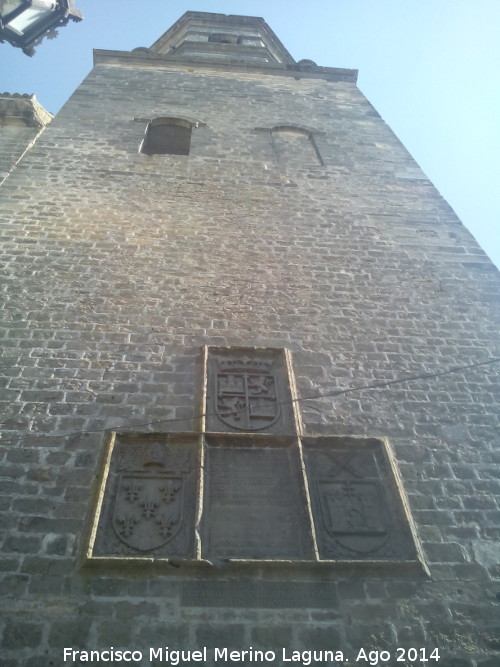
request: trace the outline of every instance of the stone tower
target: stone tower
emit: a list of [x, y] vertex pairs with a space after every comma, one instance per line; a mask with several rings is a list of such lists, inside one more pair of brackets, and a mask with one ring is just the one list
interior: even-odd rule
[[95, 52], [95, 68], [1, 186], [4, 368], [0, 395], [4, 412], [0, 453], [2, 667], [99, 664], [176, 664], [176, 650], [187, 651], [180, 664], [366, 664], [492, 667], [500, 660], [500, 513], [498, 272], [356, 85], [356, 72], [295, 61], [262, 18], [188, 12], [150, 48]]

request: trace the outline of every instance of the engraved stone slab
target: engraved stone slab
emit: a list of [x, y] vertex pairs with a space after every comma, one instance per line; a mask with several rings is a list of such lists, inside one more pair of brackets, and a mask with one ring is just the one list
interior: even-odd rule
[[401, 497], [389, 462], [385, 455], [383, 442], [371, 439], [359, 445], [352, 441], [347, 444], [340, 439], [321, 438], [322, 443], [304, 440], [304, 453], [319, 554], [321, 559], [364, 560], [415, 560], [417, 556], [415, 543], [404, 511]]
[[101, 508], [92, 556], [165, 558], [178, 557], [193, 557], [197, 478], [199, 467], [197, 441], [148, 434], [142, 435], [118, 436], [113, 448]]
[[221, 348], [209, 348], [207, 388], [207, 430], [219, 432], [237, 431], [244, 432], [293, 433], [295, 430], [288, 375], [282, 350], [267, 349]]
[[145, 552], [162, 546], [173, 539], [182, 527], [183, 520], [184, 494], [185, 487], [183, 477], [162, 474], [140, 473], [119, 474], [117, 482], [117, 491], [113, 511], [113, 526], [116, 534], [122, 542], [134, 549]]
[[290, 446], [276, 447], [228, 445], [220, 446], [212, 444], [207, 449], [204, 508], [204, 557], [211, 559], [224, 558], [253, 559], [300, 559], [313, 557], [308, 520], [306, 514], [306, 505], [299, 464], [298, 449]]

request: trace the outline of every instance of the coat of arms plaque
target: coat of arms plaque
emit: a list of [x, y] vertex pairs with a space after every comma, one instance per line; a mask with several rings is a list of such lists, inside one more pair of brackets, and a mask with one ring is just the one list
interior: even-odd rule
[[131, 473], [119, 475], [116, 498], [113, 513], [113, 526], [116, 534], [120, 540], [130, 547], [142, 551], [148, 551], [162, 546], [171, 540], [179, 531], [182, 525], [183, 491], [183, 481], [182, 477], [158, 473], [152, 474]]
[[346, 480], [318, 480], [317, 484], [323, 525], [327, 535], [355, 552], [366, 553], [379, 548], [387, 540], [387, 528], [385, 523], [382, 490], [377, 481]]
[[243, 431], [256, 431], [268, 428], [275, 423], [280, 414], [280, 406], [278, 398], [278, 384], [272, 360], [243, 357], [218, 360], [218, 367], [215, 376], [216, 413], [222, 422], [232, 428]]

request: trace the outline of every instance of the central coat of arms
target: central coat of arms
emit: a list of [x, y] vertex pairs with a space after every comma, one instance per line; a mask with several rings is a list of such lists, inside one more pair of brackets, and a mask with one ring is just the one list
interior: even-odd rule
[[183, 492], [184, 488], [182, 476], [175, 476], [167, 474], [157, 473], [139, 473], [124, 473], [119, 476], [113, 515], [113, 525], [115, 532], [119, 539], [130, 547], [142, 551], [148, 551], [162, 546], [168, 542], [179, 532], [182, 522]]
[[252, 431], [261, 430], [269, 427], [278, 419], [280, 412], [276, 375], [273, 371], [273, 361], [254, 359], [244, 357], [240, 359], [227, 359], [219, 361], [218, 370], [215, 376], [216, 411], [218, 416], [224, 423], [232, 428], [245, 431]]

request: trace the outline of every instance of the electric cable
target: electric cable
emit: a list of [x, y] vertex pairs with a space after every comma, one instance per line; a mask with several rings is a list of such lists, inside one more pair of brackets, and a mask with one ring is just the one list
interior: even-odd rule
[[[486, 360], [431, 373], [426, 373], [383, 381], [379, 381], [356, 387], [350, 387], [329, 392], [319, 393], [308, 396], [302, 396], [279, 402], [279, 406], [287, 405], [325, 398], [330, 398], [360, 391], [385, 388], [397, 384], [425, 379], [432, 379], [500, 362], [500, 358], [490, 358]], [[170, 418], [134, 424], [125, 424], [119, 427], [95, 429], [88, 429], [55, 434], [37, 433], [32, 433], [12, 440], [12, 442], [19, 442], [31, 438], [41, 437], [64, 438], [90, 434], [129, 430], [148, 427], [162, 424], [177, 423], [185, 421], [190, 422], [213, 416], [222, 416], [215, 413], [204, 412], [200, 414], [189, 417]], [[232, 410], [223, 416], [229, 416], [244, 411], [245, 407], [240, 410]], [[9, 441], [3, 440], [0, 433], [0, 442], [7, 445]]]

